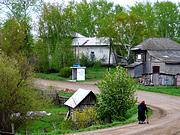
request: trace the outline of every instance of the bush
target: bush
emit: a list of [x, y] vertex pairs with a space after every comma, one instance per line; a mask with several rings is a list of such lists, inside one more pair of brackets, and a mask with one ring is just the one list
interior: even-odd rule
[[94, 61], [92, 61], [87, 57], [89, 56], [87, 56], [83, 54], [82, 54], [80, 59], [80, 63], [82, 66], [91, 67], [94, 65]]
[[108, 122], [111, 122], [111, 119], [118, 120], [124, 120], [126, 116], [125, 117], [127, 110], [128, 110], [132, 107], [133, 107], [136, 102], [135, 95], [135, 82], [132, 78], [127, 75], [127, 71], [123, 68], [121, 67], [117, 67], [115, 71], [109, 72], [106, 74], [104, 79], [98, 85], [101, 91], [101, 93], [98, 98], [97, 109], [97, 114], [99, 119], [106, 121], [104, 120], [108, 120]]
[[83, 54], [82, 54], [80, 59], [80, 63], [82, 66], [91, 67], [101, 67], [102, 63], [101, 65], [101, 60], [94, 60], [96, 59], [92, 60], [87, 56]]
[[89, 108], [85, 108], [83, 111], [77, 110], [75, 111], [73, 115], [73, 120], [75, 123], [77, 129], [85, 128], [90, 126], [96, 123], [97, 121], [96, 113], [95, 108], [91, 107], [87, 107]]
[[101, 67], [101, 65], [102, 65], [100, 60], [96, 60], [98, 61], [95, 61], [93, 67], [98, 68], [96, 67]]
[[65, 120], [67, 121], [63, 121], [60, 126], [60, 129], [63, 130], [70, 130], [71, 128], [71, 130], [75, 129], [75, 126], [73, 121], [71, 120]]
[[69, 67], [65, 67], [61, 69], [60, 72], [60, 76], [63, 77], [67, 78], [71, 76], [71, 69]]

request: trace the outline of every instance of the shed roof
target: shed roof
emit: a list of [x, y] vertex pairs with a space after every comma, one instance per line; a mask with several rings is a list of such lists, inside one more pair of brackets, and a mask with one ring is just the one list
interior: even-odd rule
[[142, 62], [135, 62], [126, 66], [128, 68], [133, 68], [142, 64]]
[[75, 37], [72, 43], [73, 46], [108, 46], [110, 44], [109, 39], [110, 38], [100, 37], [101, 38], [93, 37], [87, 37], [80, 35], [81, 36], [77, 36], [76, 39]]
[[133, 48], [131, 49], [134, 50], [145, 50], [158, 51], [173, 50], [180, 50], [180, 44], [176, 43], [176, 42], [171, 40], [167, 38], [150, 38], [146, 40]]
[[66, 105], [72, 108], [74, 108], [78, 106], [91, 92], [94, 93], [90, 90], [87, 90], [79, 88], [68, 100], [63, 104]]
[[148, 51], [150, 55], [156, 58], [165, 62], [166, 63], [180, 63], [180, 51], [168, 50], [170, 51]]

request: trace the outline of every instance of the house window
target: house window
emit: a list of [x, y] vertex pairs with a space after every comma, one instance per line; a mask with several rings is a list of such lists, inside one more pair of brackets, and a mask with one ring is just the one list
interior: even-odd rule
[[140, 54], [137, 55], [137, 60], [141, 60], [142, 59], [142, 55]]
[[153, 73], [160, 73], [160, 66], [153, 66]]

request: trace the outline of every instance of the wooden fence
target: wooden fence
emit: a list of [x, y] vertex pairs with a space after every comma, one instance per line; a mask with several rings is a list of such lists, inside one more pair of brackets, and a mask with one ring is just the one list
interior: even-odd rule
[[51, 98], [56, 105], [64, 105], [64, 103], [69, 99], [66, 97], [59, 96], [58, 92], [54, 90], [42, 90], [41, 93], [42, 95], [47, 97]]

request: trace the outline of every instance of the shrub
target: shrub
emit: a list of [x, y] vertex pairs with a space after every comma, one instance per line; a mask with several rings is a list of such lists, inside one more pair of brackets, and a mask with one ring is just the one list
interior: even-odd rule
[[89, 59], [88, 56], [87, 56], [83, 54], [82, 54], [80, 59], [80, 63], [82, 66], [91, 67], [94, 65], [94, 62]]
[[73, 117], [73, 121], [74, 121], [77, 128], [77, 129], [84, 128], [88, 127], [96, 123], [97, 122], [96, 111], [94, 107], [88, 107], [86, 108], [82, 111], [78, 110], [74, 111]]
[[75, 129], [75, 126], [73, 121], [71, 120], [65, 120], [67, 121], [63, 121], [60, 126], [60, 129], [63, 130], [67, 130], [71, 129], [71, 130]]
[[98, 61], [95, 61], [93, 67], [101, 67], [101, 65], [102, 65], [100, 60], [96, 60]]
[[62, 77], [69, 78], [67, 77], [71, 76], [71, 69], [69, 67], [65, 67], [61, 69], [60, 72], [60, 76]]
[[101, 91], [101, 93], [98, 98], [97, 109], [97, 116], [102, 120], [108, 120], [108, 122], [111, 122], [111, 119], [120, 120], [124, 120], [127, 110], [128, 110], [132, 107], [133, 107], [136, 101], [135, 96], [135, 82], [132, 78], [127, 75], [127, 71], [123, 68], [121, 67], [117, 67], [115, 71], [109, 72], [106, 74], [104, 79], [98, 85]]

